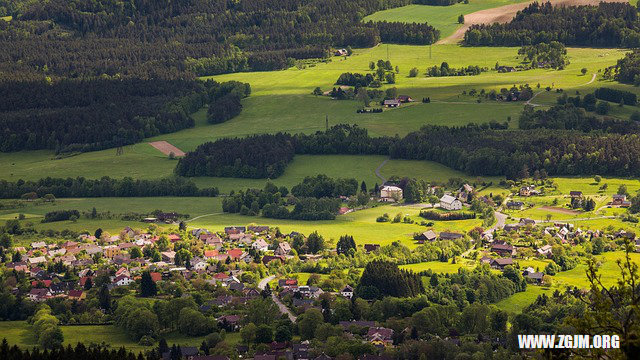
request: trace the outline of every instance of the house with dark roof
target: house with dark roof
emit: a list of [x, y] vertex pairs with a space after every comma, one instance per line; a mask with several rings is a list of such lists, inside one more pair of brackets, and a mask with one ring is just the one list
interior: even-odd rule
[[496, 253], [502, 256], [513, 256], [516, 254], [516, 250], [514, 246], [509, 244], [503, 243], [493, 243], [491, 247], [491, 251]]
[[513, 259], [511, 258], [498, 258], [496, 259], [492, 259], [491, 263], [491, 267], [495, 269], [502, 270], [507, 266], [512, 265], [513, 265]]
[[439, 238], [442, 240], [454, 240], [458, 239], [463, 238], [464, 235], [459, 233], [449, 232], [442, 232], [439, 234]]
[[379, 249], [380, 247], [380, 245], [378, 244], [365, 244], [364, 247], [364, 249], [367, 253], [375, 251]]

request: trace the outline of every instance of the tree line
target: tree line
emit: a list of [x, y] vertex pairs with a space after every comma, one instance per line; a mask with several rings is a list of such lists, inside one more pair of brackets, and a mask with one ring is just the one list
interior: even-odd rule
[[585, 110], [594, 111], [599, 111], [602, 101], [597, 103], [593, 94], [587, 94], [581, 100], [580, 96], [572, 97], [563, 96], [558, 99], [560, 105], [554, 106], [546, 110], [535, 110], [532, 106], [527, 106], [521, 115], [519, 121], [520, 129], [534, 129], [539, 128], [569, 130], [578, 130], [583, 132], [600, 131], [607, 133], [626, 134], [636, 134], [640, 132], [640, 124], [635, 121], [624, 120], [608, 117], [600, 117], [588, 114]]
[[54, 178], [49, 177], [34, 181], [19, 180], [15, 182], [0, 180], [0, 199], [22, 198], [27, 193], [29, 199], [43, 198], [50, 194], [57, 198], [119, 197], [144, 197], [167, 196], [217, 196], [220, 191], [216, 188], [198, 189], [193, 181], [177, 177], [152, 180], [135, 180], [129, 177], [121, 179], [115, 179], [108, 177], [103, 177], [99, 179], [87, 179], [83, 177], [71, 178]]
[[473, 25], [465, 32], [464, 44], [474, 46], [509, 46], [528, 45], [556, 41], [567, 45], [634, 48], [640, 46], [640, 23], [638, 19], [637, 8], [627, 3], [612, 3], [602, 2], [596, 6], [553, 6], [551, 2], [538, 3], [536, 2], [519, 12], [509, 23], [502, 23]]
[[[242, 139], [223, 139], [213, 143], [204, 144], [181, 160], [175, 170], [179, 175], [190, 176], [196, 175], [273, 178], [282, 173], [295, 154], [354, 154], [387, 155], [393, 158], [402, 159], [435, 161], [452, 168], [472, 175], [505, 176], [511, 179], [530, 177], [531, 172], [544, 170], [550, 175], [574, 175], [599, 174], [619, 176], [640, 176], [640, 145], [637, 141], [637, 134], [632, 131], [636, 125], [629, 122], [603, 120], [608, 126], [593, 125], [607, 130], [603, 132], [584, 132], [573, 130], [544, 129], [533, 120], [531, 129], [495, 129], [490, 126], [472, 124], [460, 127], [426, 126], [401, 138], [393, 137], [370, 137], [365, 129], [350, 125], [341, 124], [314, 134], [285, 134], [253, 136]], [[525, 113], [525, 117], [547, 118], [561, 109], [553, 108], [550, 113]], [[567, 123], [572, 124], [575, 110], [566, 110]], [[575, 121], [578, 130], [582, 128], [583, 122]], [[271, 172], [266, 169], [278, 169]]]

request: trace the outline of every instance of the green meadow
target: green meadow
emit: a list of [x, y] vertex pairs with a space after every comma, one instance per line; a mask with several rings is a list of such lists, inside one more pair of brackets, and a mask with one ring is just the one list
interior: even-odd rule
[[[539, 69], [514, 73], [500, 74], [492, 71], [475, 76], [428, 78], [422, 74], [414, 78], [408, 78], [408, 70], [417, 66], [423, 74], [428, 66], [439, 65], [444, 60], [454, 67], [477, 65], [493, 68], [496, 63], [514, 65], [520, 62], [516, 48], [503, 47], [489, 48], [473, 48], [450, 45], [418, 46], [382, 44], [373, 48], [355, 50], [354, 55], [346, 59], [335, 57], [328, 63], [320, 63], [300, 69], [296, 67], [281, 71], [236, 73], [210, 77], [219, 81], [235, 80], [249, 82], [253, 91], [252, 95], [243, 101], [244, 107], [241, 115], [225, 123], [213, 125], [206, 123], [206, 108], [195, 113], [196, 127], [151, 138], [146, 141], [166, 140], [185, 151], [193, 150], [201, 143], [224, 137], [283, 131], [294, 133], [324, 130], [327, 116], [330, 126], [340, 123], [356, 124], [369, 130], [372, 135], [402, 136], [427, 124], [454, 126], [511, 119], [509, 127], [517, 127], [517, 119], [523, 107], [523, 103], [477, 102], [475, 97], [462, 95], [462, 91], [498, 89], [523, 84], [547, 86], [568, 89], [579, 88], [592, 78], [580, 74], [581, 67], [588, 66], [590, 75], [607, 66], [612, 65], [625, 54], [623, 50], [570, 48], [568, 52], [571, 64], [561, 71]], [[29, 151], [0, 154], [0, 180], [37, 179], [46, 176], [99, 178], [103, 176], [151, 179], [173, 175], [174, 162], [145, 142], [123, 147], [124, 153], [118, 156], [114, 148], [57, 159], [52, 151]], [[386, 110], [380, 114], [359, 114], [355, 112], [362, 104], [357, 101], [339, 101], [309, 94], [316, 86], [329, 90], [342, 72], [369, 72], [369, 62], [387, 58], [387, 53], [389, 60], [400, 69], [395, 85], [400, 93], [409, 95], [418, 100], [429, 96], [433, 101], [428, 104], [416, 103], [396, 109]], [[295, 183], [304, 174], [314, 174], [320, 167], [323, 172], [348, 175], [374, 184], [376, 180], [372, 172], [377, 166], [378, 157], [357, 157], [346, 163], [297, 157], [284, 176], [274, 181], [287, 185]], [[263, 181], [236, 179], [203, 178], [196, 180], [199, 185], [217, 186], [224, 191], [263, 184]], [[423, 178], [445, 180], [441, 175], [448, 172], [445, 167], [424, 165], [420, 171]], [[381, 170], [385, 176], [404, 173], [403, 165], [391, 161]], [[556, 92], [544, 92], [537, 97], [549, 104], [555, 102]], [[414, 162], [406, 167], [412, 175], [418, 162]]]
[[403, 22], [410, 23], [427, 23], [437, 29], [441, 32], [440, 38], [443, 39], [450, 35], [461, 26], [458, 22], [458, 16], [462, 14], [465, 15], [478, 11], [526, 1], [530, 0], [470, 0], [467, 5], [462, 2], [449, 6], [411, 5], [380, 11], [363, 18], [363, 22], [374, 21]]
[[[152, 349], [152, 347], [139, 345], [139, 344], [129, 339], [126, 333], [119, 328], [113, 325], [82, 325], [78, 326], [60, 326], [64, 335], [64, 341], [63, 345], [70, 345], [75, 346], [79, 341], [87, 345], [92, 343], [101, 344], [105, 341], [112, 348], [117, 349], [123, 346], [129, 350], [135, 352], [144, 352]], [[0, 338], [6, 338], [9, 345], [16, 345], [29, 348], [37, 346], [37, 342], [28, 323], [24, 321], [2, 321], [0, 324]], [[199, 346], [206, 337], [188, 337], [175, 332], [163, 335], [169, 344], [175, 344], [183, 346]], [[228, 333], [225, 338], [225, 342], [234, 345], [240, 342], [240, 338], [239, 333]]]

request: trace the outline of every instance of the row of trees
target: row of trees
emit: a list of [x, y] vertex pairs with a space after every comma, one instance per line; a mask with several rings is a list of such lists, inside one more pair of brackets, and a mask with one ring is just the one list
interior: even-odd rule
[[74, 178], [52, 178], [48, 177], [37, 181], [27, 181], [19, 180], [15, 182], [0, 180], [0, 198], [24, 198], [28, 200], [34, 200], [38, 198], [49, 198], [49, 194], [54, 196], [51, 200], [57, 198], [80, 197], [140, 197], [163, 196], [216, 196], [220, 193], [217, 188], [198, 189], [193, 181], [177, 177], [154, 180], [135, 180], [129, 177], [121, 179], [113, 179], [105, 176], [100, 179], [87, 179], [82, 177]]
[[584, 110], [595, 111], [604, 115], [607, 112], [602, 110], [602, 104], [606, 104], [605, 108], [608, 108], [608, 103], [598, 102], [593, 94], [586, 94], [582, 100], [579, 96], [573, 97], [569, 97], [563, 96], [558, 99], [561, 105], [551, 107], [547, 110], [535, 110], [533, 107], [527, 106], [519, 118], [519, 125], [521, 129], [533, 129], [538, 128], [570, 130], [579, 130], [584, 132], [601, 131], [606, 133], [629, 134], [634, 134], [640, 132], [640, 126], [636, 121], [619, 120], [614, 118], [604, 117], [599, 117], [589, 114]]
[[[434, 65], [433, 67], [427, 69], [427, 76], [432, 77], [458, 76], [463, 76], [478, 75], [482, 72], [485, 72], [489, 69], [476, 66], [470, 65], [466, 67], [462, 67], [458, 69], [449, 67], [449, 65], [447, 62], [443, 62], [439, 67]], [[417, 73], [414, 74], [417, 76]]]
[[615, 47], [623, 47], [634, 48], [640, 46], [640, 23], [638, 19], [637, 8], [627, 3], [611, 3], [603, 2], [596, 6], [553, 6], [551, 2], [538, 3], [536, 2], [519, 12], [510, 22], [502, 24], [498, 23], [490, 24], [472, 25], [466, 32], [464, 38], [464, 44], [474, 46], [512, 46], [536, 44], [557, 41], [567, 45]]

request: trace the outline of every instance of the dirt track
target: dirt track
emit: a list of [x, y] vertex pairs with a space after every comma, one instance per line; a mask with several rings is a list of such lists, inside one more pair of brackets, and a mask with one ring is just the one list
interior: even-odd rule
[[[451, 44], [456, 43], [464, 38], [464, 34], [469, 27], [476, 24], [499, 23], [505, 23], [510, 21], [515, 16], [517, 12], [525, 8], [534, 1], [529, 2], [526, 2], [478, 11], [467, 15], [465, 15], [465, 24], [448, 37], [440, 40], [436, 44]], [[556, 0], [551, 2], [555, 5], [596, 5], [602, 1], [609, 2], [628, 2], [628, 0]]]
[[150, 142], [149, 144], [161, 152], [166, 155], [168, 155], [173, 152], [173, 154], [177, 157], [182, 157], [186, 155], [185, 152], [184, 152], [166, 141], [158, 141], [154, 142]]

